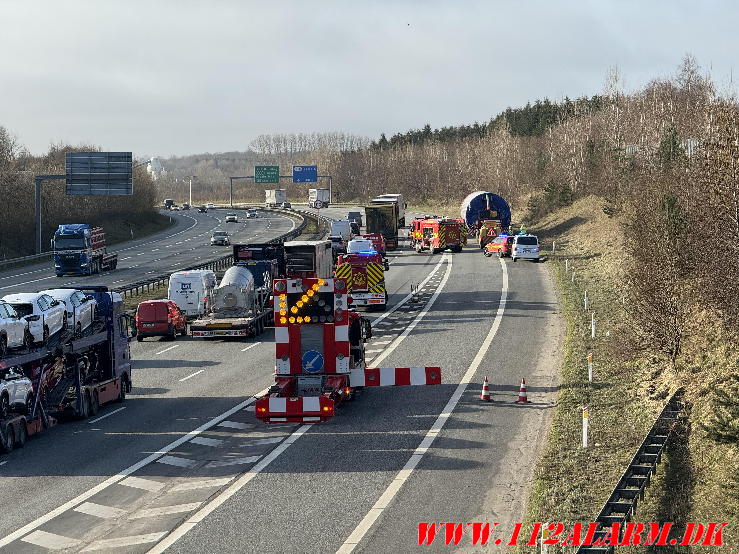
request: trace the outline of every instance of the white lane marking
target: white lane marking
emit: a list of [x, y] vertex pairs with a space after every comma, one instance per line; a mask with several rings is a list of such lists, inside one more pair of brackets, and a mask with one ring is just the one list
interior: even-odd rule
[[384, 340], [380, 341], [373, 341], [371, 345], [372, 346], [384, 345], [388, 344], [392, 342], [392, 340]]
[[241, 444], [240, 447], [245, 448], [243, 447], [248, 447], [262, 445], [278, 443], [282, 441], [284, 437], [272, 437], [268, 438], [258, 439]]
[[179, 346], [180, 345], [174, 345], [165, 349], [155, 353], [155, 355], [159, 355], [171, 350]]
[[185, 381], [205, 371], [202, 369], [200, 370], [195, 372], [179, 380], [181, 382]]
[[148, 553], [158, 554], [163, 552], [193, 528], [206, 517], [230, 498], [253, 479], [300, 437], [311, 428], [312, 424], [302, 426], [292, 434], [276, 448], [225, 490], [204, 506], [174, 530], [163, 540], [154, 546]]
[[160, 458], [155, 462], [159, 463], [179, 467], [190, 468], [197, 464], [197, 461], [189, 459], [176, 456], [171, 456], [167, 455]]
[[166, 453], [171, 451], [194, 437], [211, 428], [227, 418], [254, 403], [258, 397], [265, 395], [270, 389], [266, 388], [250, 398], [208, 421], [199, 427], [189, 432], [138, 462], [128, 467], [94, 487], [81, 494], [55, 509], [50, 511], [6, 536], [0, 540], [0, 548], [22, 537], [45, 523], [71, 509], [103, 490], [114, 484], [118, 483], [140, 469], [157, 460]]
[[220, 446], [224, 442], [223, 440], [204, 437], [196, 437], [188, 442], [205, 446], [215, 447]]
[[72, 548], [80, 544], [82, 541], [60, 535], [38, 530], [22, 539], [25, 542], [46, 548], [52, 550], [60, 550], [66, 548]]
[[232, 481], [234, 477], [226, 477], [227, 478], [201, 480], [186, 482], [180, 484], [173, 487], [169, 492], [176, 492], [200, 489], [205, 488], [220, 487], [225, 485]]
[[155, 508], [145, 509], [134, 513], [129, 516], [130, 519], [139, 519], [186, 512], [192, 511], [198, 508], [203, 502], [194, 502], [194, 503], [166, 506]]
[[381, 348], [379, 349], [367, 349], [365, 350], [365, 354], [372, 354], [382, 352], [383, 349]]
[[257, 343], [252, 344], [241, 350], [241, 352], [244, 352], [249, 350], [254, 347], [262, 343], [261, 342], [257, 342]]
[[374, 365], [378, 364], [393, 352], [427, 314], [437, 299], [444, 288], [451, 274], [453, 262], [453, 258], [447, 254], [443, 254], [441, 261], [447, 261], [447, 267], [443, 279], [434, 293], [429, 299], [423, 308], [413, 320], [392, 342], [382, 353], [371, 360], [367, 363]]
[[126, 260], [131, 258], [131, 256], [129, 256], [121, 258], [121, 261]]
[[122, 509], [89, 502], [85, 502], [74, 509], [74, 511], [99, 518], [106, 519], [119, 518], [126, 514], [126, 511]]
[[249, 424], [231, 421], [226, 420], [221, 422], [218, 426], [228, 428], [245, 430], [246, 429], [250, 429], [254, 427], [254, 424]]
[[7, 464], [9, 462], [6, 460], [1, 462], [0, 461], [0, 466]]
[[162, 489], [166, 484], [153, 480], [130, 476], [122, 480], [119, 484], [125, 486], [145, 490], [152, 492], [156, 492]]
[[22, 283], [18, 283], [18, 284], [1, 287], [0, 290], [4, 290], [6, 289], [13, 288], [26, 285], [32, 283], [55, 278], [55, 276], [48, 276], [50, 277], [45, 277], [33, 280], [25, 281]]
[[418, 465], [450, 417], [475, 373], [482, 362], [501, 324], [507, 300], [508, 288], [508, 277], [506, 265], [500, 260], [503, 276], [501, 294], [497, 312], [491, 328], [482, 343], [476, 355], [455, 391], [411, 457], [358, 525], [338, 550], [336, 554], [347, 554], [352, 552], [382, 514]]
[[262, 456], [251, 456], [249, 457], [242, 457], [219, 461], [213, 461], [207, 464], [206, 464], [205, 468], [211, 468], [224, 467], [236, 465], [240, 465], [253, 463], [258, 461]]
[[166, 532], [158, 532], [148, 534], [138, 535], [109, 539], [105, 539], [97, 541], [85, 548], [82, 552], [110, 549], [149, 543], [156, 542], [166, 534]]
[[95, 423], [113, 415], [121, 411], [126, 409], [126, 407], [121, 407], [100, 417], [90, 421], [87, 423], [91, 424]]

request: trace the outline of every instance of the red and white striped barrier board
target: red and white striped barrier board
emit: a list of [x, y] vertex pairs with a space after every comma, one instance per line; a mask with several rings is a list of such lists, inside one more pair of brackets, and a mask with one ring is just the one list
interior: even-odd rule
[[441, 372], [440, 367], [406, 367], [404, 368], [374, 368], [356, 369], [351, 372], [350, 377], [350, 387], [389, 386], [428, 385], [436, 385], [441, 384]]
[[323, 396], [315, 397], [263, 397], [256, 401], [255, 412], [257, 418], [269, 423], [298, 422], [313, 422], [326, 421], [334, 415], [334, 401]]

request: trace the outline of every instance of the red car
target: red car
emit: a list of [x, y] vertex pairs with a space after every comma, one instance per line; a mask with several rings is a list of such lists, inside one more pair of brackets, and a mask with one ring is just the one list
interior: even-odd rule
[[498, 258], [507, 257], [511, 255], [512, 244], [514, 240], [514, 236], [512, 236], [501, 234], [496, 237], [485, 245], [483, 252], [486, 257], [489, 257], [497, 253]]
[[174, 302], [170, 300], [162, 299], [164, 300], [153, 300], [141, 302], [138, 306], [135, 318], [137, 333], [137, 341], [141, 341], [146, 337], [162, 336], [169, 337], [174, 340], [179, 332], [183, 336], [187, 334], [187, 325], [185, 316]]

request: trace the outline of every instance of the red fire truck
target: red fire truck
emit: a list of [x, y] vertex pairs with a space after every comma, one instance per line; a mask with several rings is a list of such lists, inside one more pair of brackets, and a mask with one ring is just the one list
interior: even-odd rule
[[[380, 254], [373, 250], [349, 252], [338, 257], [334, 273], [337, 278], [341, 278], [346, 281], [352, 305], [356, 307], [363, 306], [384, 310], [387, 304], [387, 296], [384, 272], [387, 266]], [[351, 248], [352, 243], [360, 243], [356, 240], [349, 243]], [[371, 244], [365, 238], [366, 245]]]
[[451, 252], [460, 252], [467, 242], [467, 233], [464, 224], [457, 219], [448, 219], [436, 217], [423, 217], [412, 220], [410, 239], [411, 245], [419, 253], [428, 249], [432, 255], [448, 248]]
[[375, 386], [416, 385], [434, 385], [442, 383], [440, 367], [366, 368], [364, 342], [371, 338], [370, 321], [349, 310], [349, 292], [346, 281], [340, 278], [329, 279], [313, 278], [298, 279], [290, 278], [276, 280], [274, 286], [275, 348], [276, 357], [275, 382], [268, 394], [258, 399], [255, 405], [256, 418], [268, 423], [326, 421], [332, 417], [340, 403], [353, 397], [357, 388]]

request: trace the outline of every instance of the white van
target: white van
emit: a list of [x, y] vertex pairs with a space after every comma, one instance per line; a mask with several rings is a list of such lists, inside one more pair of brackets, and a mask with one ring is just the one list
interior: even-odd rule
[[351, 222], [347, 220], [342, 220], [340, 221], [334, 221], [331, 223], [331, 227], [329, 235], [331, 237], [341, 237], [342, 240], [347, 242], [353, 238], [351, 227]]
[[212, 289], [216, 287], [217, 281], [215, 273], [210, 270], [193, 270], [173, 273], [169, 278], [168, 299], [174, 301], [187, 318], [195, 318], [205, 314], [207, 310], [207, 300], [211, 294]]

